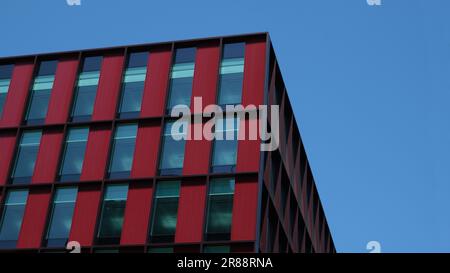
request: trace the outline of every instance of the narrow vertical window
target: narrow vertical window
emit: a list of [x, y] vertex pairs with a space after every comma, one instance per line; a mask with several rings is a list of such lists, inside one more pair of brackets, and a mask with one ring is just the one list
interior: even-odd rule
[[193, 78], [194, 74], [195, 62], [196, 48], [180, 48], [176, 50], [174, 61], [171, 72], [170, 88], [169, 93], [167, 108], [167, 112], [170, 113], [173, 107], [177, 105], [183, 105], [189, 107], [191, 99]]
[[7, 194], [5, 203], [0, 224], [0, 248], [6, 249], [9, 248], [15, 248], [19, 235], [21, 227], [26, 204], [28, 195], [28, 190], [12, 190]]
[[6, 100], [12, 75], [13, 67], [15, 66], [11, 65], [0, 65], [0, 119], [2, 116], [3, 110]]
[[147, 52], [140, 52], [136, 53], [130, 53], [127, 65], [123, 78], [121, 98], [119, 108], [119, 118], [133, 118], [138, 117], [141, 110], [142, 99], [147, 70], [147, 64], [149, 53]]
[[185, 145], [185, 137], [187, 133], [187, 124], [177, 127], [173, 125], [181, 123], [169, 122], [165, 126], [162, 147], [161, 159], [160, 163], [159, 170], [160, 175], [180, 175], [182, 171], [184, 159]]
[[55, 77], [56, 69], [58, 61], [44, 61], [40, 63], [38, 72], [34, 80], [33, 86], [31, 92], [27, 111], [26, 120], [26, 124], [42, 124], [45, 120], [47, 114], [48, 106]]
[[66, 139], [64, 153], [62, 158], [62, 162], [60, 172], [60, 181], [78, 181], [80, 177], [82, 169], [89, 132], [88, 126], [83, 128], [71, 128]]
[[86, 57], [83, 62], [83, 66], [78, 78], [77, 84], [74, 97], [74, 102], [71, 115], [72, 121], [89, 121], [92, 115], [97, 92], [99, 80], [102, 61], [102, 56], [97, 56], [95, 57]]
[[211, 171], [215, 173], [225, 173], [234, 172], [236, 164], [237, 156], [238, 139], [239, 119], [237, 118], [227, 118], [225, 119], [218, 119], [216, 124], [215, 135], [215, 139], [213, 145], [213, 151], [212, 164]]
[[61, 188], [57, 189], [54, 197], [51, 209], [50, 218], [48, 228], [46, 236], [46, 247], [64, 247], [67, 243], [71, 227], [73, 214], [77, 195], [77, 187], [70, 187], [68, 188]]
[[124, 125], [119, 125], [116, 129], [112, 148], [110, 164], [109, 169], [109, 178], [128, 178], [131, 172], [135, 147], [137, 131], [138, 127], [137, 124], [128, 124]]
[[42, 133], [42, 131], [29, 131], [22, 134], [21, 140], [17, 151], [14, 168], [11, 179], [13, 184], [22, 184], [30, 182], [34, 172], [34, 169], [39, 149]]
[[220, 69], [219, 89], [218, 94], [218, 104], [222, 106], [229, 105], [235, 105], [241, 103], [242, 95], [243, 79], [244, 65], [245, 43], [232, 43], [228, 44], [224, 44], [223, 53]]
[[153, 213], [150, 238], [152, 242], [158, 243], [159, 242], [173, 242], [176, 229], [178, 208], [180, 184], [180, 181], [160, 181], [157, 185], [153, 208]]
[[116, 244], [120, 242], [121, 235], [125, 209], [128, 191], [128, 185], [111, 185], [107, 186], [104, 196], [99, 226], [97, 235], [97, 239], [98, 243], [103, 244]]
[[208, 200], [208, 206], [205, 239], [211, 241], [230, 240], [232, 218], [233, 200], [235, 183], [234, 178], [221, 178], [211, 180], [209, 185]]

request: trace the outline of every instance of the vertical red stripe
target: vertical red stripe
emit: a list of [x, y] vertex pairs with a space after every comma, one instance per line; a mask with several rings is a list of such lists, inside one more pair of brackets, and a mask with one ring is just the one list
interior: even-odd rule
[[141, 117], [158, 117], [164, 115], [167, 90], [171, 60], [171, 52], [170, 48], [166, 48], [155, 51], [152, 51], [150, 54], [144, 91], [141, 112]]
[[26, 102], [26, 100], [29, 90], [33, 74], [33, 69], [34, 65], [31, 63], [19, 63], [14, 66], [14, 68], [11, 81], [8, 93], [4, 107], [2, 116], [0, 120], [0, 127], [12, 127], [20, 125]]
[[205, 182], [198, 179], [196, 180], [183, 181], [181, 186], [178, 213], [177, 224], [175, 238], [175, 243], [193, 243], [202, 241], [203, 228], [204, 214], [205, 210], [206, 188]]
[[184, 164], [183, 169], [183, 175], [206, 174], [209, 172], [210, 154], [211, 152], [212, 142], [208, 140], [204, 139], [203, 134], [200, 140], [195, 140], [193, 131], [198, 129], [200, 133], [203, 129], [203, 123], [196, 123], [192, 122], [189, 126], [188, 131], [188, 135], [190, 135], [191, 139], [186, 141], [185, 154]]
[[239, 134], [243, 134], [245, 130], [246, 135], [244, 139], [238, 141], [237, 160], [236, 172], [259, 172], [260, 148], [260, 141], [259, 137], [255, 140], [249, 139], [249, 132], [250, 128], [258, 128], [258, 119], [248, 119], [246, 120], [240, 120]]
[[74, 212], [69, 239], [71, 241], [77, 241], [83, 246], [91, 246], [93, 242], [94, 235], [100, 199], [101, 192], [100, 191], [100, 186], [96, 186], [90, 185], [90, 186], [81, 188], [79, 189], [75, 206]]
[[78, 59], [63, 59], [58, 62], [55, 78], [46, 119], [46, 124], [55, 124], [62, 123], [66, 122], [69, 113], [71, 100], [75, 81], [77, 73], [78, 63]]
[[126, 206], [123, 226], [120, 244], [123, 245], [141, 245], [146, 243], [152, 200], [152, 187], [148, 185], [131, 185], [129, 189]]
[[47, 217], [47, 213], [49, 206], [51, 191], [48, 187], [45, 189], [34, 189], [30, 191], [25, 209], [22, 225], [18, 239], [17, 248], [21, 249], [26, 248], [39, 248], [41, 244], [44, 232]]
[[115, 117], [116, 107], [117, 101], [119, 96], [122, 79], [122, 74], [124, 62], [124, 55], [110, 55], [103, 58], [102, 68], [100, 74], [99, 83], [95, 102], [94, 106], [94, 110], [92, 118], [93, 121], [106, 120], [111, 120]]
[[56, 176], [59, 159], [60, 152], [63, 140], [63, 134], [61, 130], [57, 129], [49, 129], [44, 131], [40, 145], [33, 176], [32, 179], [32, 184], [46, 183], [50, 183], [54, 181]]
[[237, 178], [235, 186], [235, 189], [233, 205], [232, 221], [231, 240], [236, 241], [251, 241], [256, 240], [256, 224], [257, 212], [258, 186], [257, 177], [253, 177], [249, 178]]
[[219, 69], [219, 61], [220, 49], [217, 43], [198, 47], [196, 54], [195, 70], [194, 74], [193, 83], [192, 97], [191, 102], [191, 113], [202, 113], [202, 111], [196, 112], [193, 107], [194, 97], [202, 97], [203, 101], [203, 107], [210, 104], [214, 104], [216, 100], [217, 81], [218, 77]]
[[137, 135], [136, 144], [131, 175], [132, 178], [142, 178], [155, 176], [156, 172], [161, 129], [160, 125], [158, 120], [158, 124], [153, 123], [151, 124], [140, 124]]
[[12, 165], [14, 149], [15, 149], [16, 137], [16, 132], [14, 131], [12, 132], [4, 133], [0, 134], [0, 149], [1, 153], [0, 160], [0, 185], [5, 185], [8, 179], [9, 170]]
[[107, 161], [108, 151], [110, 142], [111, 132], [110, 128], [106, 126], [95, 127], [90, 129], [88, 140], [80, 180], [83, 181], [101, 180], [103, 178]]
[[264, 104], [264, 90], [266, 71], [266, 43], [263, 39], [263, 41], [250, 41], [246, 43], [245, 53], [244, 68], [243, 88], [242, 103], [245, 106], [252, 104], [258, 106]]

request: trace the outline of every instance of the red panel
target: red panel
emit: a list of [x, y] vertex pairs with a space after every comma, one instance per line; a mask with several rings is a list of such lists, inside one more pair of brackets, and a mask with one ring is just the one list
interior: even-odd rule
[[258, 184], [256, 176], [251, 178], [237, 178], [235, 186], [235, 191], [233, 205], [232, 221], [231, 240], [236, 241], [242, 240], [247, 241], [251, 241], [256, 239], [256, 226], [257, 210], [258, 188]]
[[101, 192], [100, 191], [100, 186], [94, 186], [90, 185], [92, 186], [80, 188], [78, 192], [77, 199], [75, 207], [69, 239], [71, 241], [77, 241], [83, 246], [91, 246], [93, 241], [100, 199]]
[[248, 119], [246, 120], [240, 120], [239, 134], [247, 133], [245, 139], [238, 141], [237, 161], [236, 172], [259, 172], [260, 148], [260, 141], [259, 137], [255, 140], [250, 140], [249, 135], [249, 128], [258, 128], [258, 119]]
[[120, 91], [124, 61], [124, 55], [110, 55], [103, 58], [102, 68], [101, 70], [96, 98], [94, 106], [94, 110], [92, 120], [96, 121], [103, 120], [111, 120], [114, 118], [116, 110], [116, 106]]
[[219, 61], [220, 49], [218, 45], [216, 43], [206, 46], [202, 46], [197, 49], [196, 56], [195, 69], [193, 83], [193, 87], [191, 103], [191, 113], [202, 113], [202, 109], [199, 111], [194, 111], [197, 110], [193, 108], [194, 97], [203, 97], [203, 107], [210, 104], [214, 104], [216, 100], [217, 81], [218, 77], [219, 69]]
[[21, 229], [18, 240], [17, 248], [39, 248], [41, 244], [46, 222], [50, 199], [51, 192], [50, 188], [46, 189], [36, 189], [31, 191], [28, 197]]
[[142, 104], [141, 117], [155, 117], [162, 116], [164, 113], [168, 82], [171, 62], [171, 52], [170, 47], [156, 51], [152, 51], [150, 54], [145, 85]]
[[0, 160], [0, 185], [4, 185], [8, 179], [8, 176], [11, 163], [13, 160], [13, 155], [15, 147], [16, 138], [16, 134], [15, 132], [11, 132], [9, 133], [4, 133], [0, 134], [0, 149], [1, 153]]
[[145, 244], [147, 240], [148, 227], [152, 201], [152, 188], [148, 185], [133, 185], [129, 188], [126, 206], [123, 226], [120, 244], [123, 245], [134, 245]]
[[96, 126], [90, 130], [83, 165], [80, 181], [85, 181], [100, 180], [103, 178], [107, 161], [108, 151], [110, 142], [111, 132], [111, 128], [104, 126]]
[[209, 172], [210, 154], [211, 150], [212, 142], [205, 139], [199, 140], [195, 140], [192, 131], [196, 128], [202, 132], [202, 123], [191, 123], [188, 130], [188, 134], [191, 135], [191, 140], [186, 140], [185, 155], [183, 170], [183, 175], [205, 174]]
[[63, 134], [61, 130], [49, 129], [50, 130], [45, 130], [42, 138], [32, 180], [32, 184], [46, 183], [53, 182], [56, 176], [58, 165], [60, 152], [63, 140]]
[[49, 106], [46, 120], [46, 124], [55, 124], [62, 123], [66, 122], [69, 112], [72, 95], [75, 81], [77, 75], [78, 61], [77, 59], [63, 59], [58, 62], [57, 71], [56, 69], [55, 79], [49, 104]]
[[243, 83], [243, 93], [242, 102], [244, 106], [249, 104], [253, 104], [257, 106], [263, 104], [264, 100], [264, 91], [266, 68], [266, 41], [251, 41], [246, 43], [245, 54], [244, 74]]
[[184, 181], [181, 186], [179, 203], [178, 212], [177, 225], [175, 237], [175, 243], [190, 243], [202, 241], [203, 227], [203, 223], [205, 210], [206, 188], [205, 181], [200, 181]]
[[8, 93], [4, 107], [2, 116], [0, 120], [0, 127], [12, 127], [20, 125], [22, 118], [22, 113], [23, 113], [33, 74], [33, 63], [19, 63], [14, 66], [14, 68], [11, 81]]
[[138, 130], [135, 150], [131, 175], [132, 178], [139, 178], [150, 177], [155, 176], [156, 172], [158, 156], [158, 152], [160, 139], [161, 129], [160, 125], [158, 120], [158, 124], [150, 124], [140, 125]]

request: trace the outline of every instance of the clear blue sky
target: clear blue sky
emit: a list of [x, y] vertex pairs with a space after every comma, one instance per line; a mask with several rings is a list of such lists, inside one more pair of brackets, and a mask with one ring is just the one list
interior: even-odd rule
[[382, 0], [382, 7], [369, 7], [364, 0], [296, 0], [288, 1], [242, 0], [219, 1], [205, 0], [156, 1], [142, 0], [83, 0], [80, 7], [68, 7], [65, 0], [2, 0], [0, 4], [0, 21], [1, 29], [0, 55], [5, 56], [108, 46], [265, 31], [270, 32], [316, 180], [338, 251], [351, 252], [364, 252], [367, 241], [379, 240], [385, 252], [450, 252], [450, 0]]

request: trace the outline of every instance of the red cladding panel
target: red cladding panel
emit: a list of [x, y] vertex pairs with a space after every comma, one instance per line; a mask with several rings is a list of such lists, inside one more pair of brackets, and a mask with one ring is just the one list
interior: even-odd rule
[[0, 120], [0, 127], [12, 127], [20, 125], [23, 113], [33, 74], [33, 63], [19, 63], [14, 66], [14, 68], [11, 81], [8, 93], [4, 107], [2, 116]]
[[0, 160], [0, 185], [4, 185], [8, 179], [9, 170], [11, 163], [13, 160], [13, 155], [15, 147], [16, 138], [16, 134], [15, 132], [11, 132], [9, 133], [4, 133], [0, 134], [0, 149], [1, 153]]
[[259, 41], [251, 41], [246, 43], [245, 54], [245, 59], [243, 85], [243, 93], [242, 102], [244, 106], [251, 104], [258, 106], [264, 104], [264, 91], [266, 68], [266, 42], [263, 40]]
[[93, 241], [97, 217], [97, 213], [99, 208], [100, 197], [101, 193], [100, 190], [100, 186], [90, 186], [88, 187], [84, 187], [79, 189], [76, 202], [69, 239], [71, 241], [77, 241], [83, 246], [91, 246]]
[[131, 185], [129, 189], [128, 193], [123, 226], [120, 244], [123, 245], [134, 245], [145, 244], [147, 240], [148, 227], [150, 215], [152, 199], [152, 187], [148, 185]]
[[193, 132], [195, 128], [201, 132], [202, 132], [202, 123], [196, 123], [192, 122], [189, 126], [188, 130], [188, 134], [191, 135], [191, 139], [186, 141], [185, 154], [184, 164], [183, 169], [183, 175], [206, 174], [209, 170], [209, 165], [212, 142], [205, 139], [195, 140]]
[[156, 51], [152, 51], [150, 54], [143, 97], [141, 112], [141, 117], [158, 117], [164, 115], [165, 104], [171, 61], [171, 50], [169, 48]]
[[236, 172], [259, 172], [260, 147], [261, 140], [260, 142], [259, 136], [256, 140], [251, 140], [249, 137], [249, 132], [250, 128], [258, 128], [258, 119], [248, 119], [246, 120], [240, 120], [240, 124], [239, 133], [240, 134], [245, 132], [246, 135], [244, 139], [238, 141], [237, 161]]
[[102, 68], [101, 70], [96, 98], [94, 106], [94, 110], [92, 118], [93, 121], [106, 120], [111, 120], [114, 118], [116, 110], [116, 106], [120, 91], [124, 61], [124, 55], [110, 55], [103, 58]]
[[203, 227], [203, 222], [205, 209], [206, 189], [205, 181], [194, 181], [184, 181], [181, 186], [179, 203], [178, 212], [177, 225], [175, 237], [175, 243], [190, 243], [202, 241]]
[[158, 152], [160, 139], [161, 129], [160, 125], [158, 120], [158, 124], [150, 124], [140, 125], [138, 130], [136, 144], [132, 169], [131, 174], [131, 178], [139, 178], [150, 177], [155, 176], [156, 172], [158, 156]]
[[111, 129], [109, 127], [103, 126], [100, 127], [96, 126], [90, 129], [83, 165], [80, 181], [85, 181], [100, 180], [103, 178], [107, 162], [108, 150], [110, 142], [111, 133]]
[[216, 94], [218, 77], [219, 69], [219, 61], [220, 49], [218, 45], [213, 44], [206, 46], [202, 46], [197, 49], [196, 56], [195, 69], [193, 83], [193, 87], [191, 103], [191, 112], [196, 113], [200, 113], [203, 111], [194, 111], [193, 105], [194, 97], [202, 97], [203, 101], [203, 107], [210, 104], [214, 104], [216, 100]]
[[63, 134], [61, 130], [49, 129], [51, 130], [45, 130], [42, 138], [32, 179], [33, 184], [45, 183], [49, 183], [55, 180], [56, 175], [57, 171], [60, 152], [63, 140]]
[[25, 209], [22, 225], [18, 240], [17, 248], [21, 249], [26, 248], [39, 248], [41, 244], [45, 228], [51, 193], [50, 187], [47, 189], [35, 189], [30, 191]]
[[69, 112], [72, 95], [75, 81], [77, 76], [78, 60], [76, 59], [63, 59], [58, 62], [58, 64], [51, 96], [46, 120], [46, 124], [55, 124], [62, 123], [66, 122]]
[[236, 241], [252, 241], [256, 239], [256, 224], [257, 210], [258, 188], [257, 176], [252, 178], [237, 178], [235, 186], [235, 191], [233, 205], [232, 221], [231, 240]]

